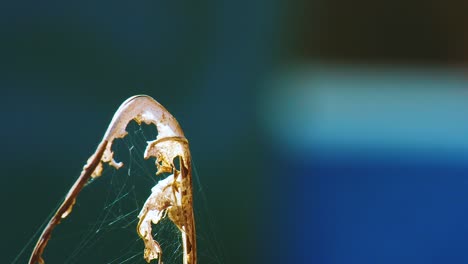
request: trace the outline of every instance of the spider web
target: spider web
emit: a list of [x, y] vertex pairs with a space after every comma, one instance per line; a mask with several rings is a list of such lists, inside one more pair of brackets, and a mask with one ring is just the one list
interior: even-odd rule
[[[155, 158], [146, 160], [142, 157], [148, 141], [156, 139], [157, 131], [154, 125], [139, 125], [133, 121], [126, 128], [128, 135], [122, 139], [115, 140], [113, 146], [114, 156], [117, 161], [122, 161], [125, 165], [118, 170], [105, 164], [103, 173], [100, 177], [90, 180], [78, 197], [72, 213], [56, 227], [44, 252], [43, 256], [47, 264], [62, 263], [66, 264], [87, 263], [104, 263], [108, 264], [125, 263], [146, 263], [143, 257], [144, 245], [143, 241], [137, 234], [138, 215], [145, 201], [151, 193], [151, 188], [156, 185], [159, 180], [166, 178], [168, 174], [156, 175]], [[198, 263], [224, 263], [222, 255], [223, 250], [214, 230], [214, 226], [206, 203], [206, 199], [195, 171], [194, 173], [193, 186], [198, 247]], [[182, 263], [183, 251], [180, 230], [166, 217], [156, 225], [153, 225], [153, 237], [160, 244], [162, 251], [162, 264]], [[24, 250], [13, 263], [26, 263], [29, 256], [30, 251]], [[31, 239], [34, 243], [43, 227]], [[159, 263], [156, 259], [150, 263]], [[32, 247], [27, 245], [25, 249]]]

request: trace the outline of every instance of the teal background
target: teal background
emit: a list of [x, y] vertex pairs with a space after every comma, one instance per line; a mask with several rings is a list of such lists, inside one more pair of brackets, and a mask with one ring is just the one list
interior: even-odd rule
[[[257, 137], [254, 104], [257, 87], [268, 65], [274, 20], [272, 12], [260, 2], [248, 2], [210, 1], [202, 3], [187, 1], [100, 2], [22, 2], [2, 3], [0, 10], [1, 32], [0, 51], [0, 72], [2, 132], [2, 175], [4, 180], [1, 198], [4, 209], [2, 224], [6, 227], [1, 253], [6, 263], [11, 262], [70, 187], [102, 137], [115, 110], [127, 98], [136, 94], [149, 94], [165, 106], [178, 120], [190, 141], [193, 158], [207, 197], [209, 211], [225, 249], [225, 259], [230, 263], [253, 262], [257, 255], [256, 245], [260, 240], [254, 231], [258, 225], [255, 215], [260, 207], [256, 200], [260, 186], [258, 163], [260, 159]], [[239, 14], [245, 8], [251, 10], [238, 20]]]

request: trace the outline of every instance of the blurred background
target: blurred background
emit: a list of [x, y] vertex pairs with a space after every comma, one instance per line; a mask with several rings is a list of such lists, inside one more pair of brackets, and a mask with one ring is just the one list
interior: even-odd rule
[[468, 41], [466, 5], [460, 1], [427, 2], [417, 1], [324, 0], [304, 1], [175, 1], [99, 2], [19, 1], [0, 4], [0, 77], [2, 130], [1, 172], [4, 238], [1, 249], [4, 261], [11, 262], [70, 187], [100, 140], [115, 110], [128, 96], [147, 93], [164, 105], [178, 120], [190, 141], [195, 166], [206, 195], [211, 216], [227, 263], [468, 263], [468, 254], [468, 81], [467, 77]]

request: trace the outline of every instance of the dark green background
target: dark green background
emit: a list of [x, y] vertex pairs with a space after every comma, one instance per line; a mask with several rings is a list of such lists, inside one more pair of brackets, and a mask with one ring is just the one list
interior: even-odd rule
[[257, 3], [169, 1], [119, 2], [95, 3], [94, 1], [69, 3], [55, 2], [19, 2], [2, 5], [0, 19], [2, 26], [0, 48], [2, 139], [2, 193], [4, 237], [2, 251], [3, 262], [11, 262], [70, 187], [102, 137], [115, 110], [128, 97], [137, 94], [149, 94], [165, 106], [178, 120], [190, 141], [193, 158], [207, 197], [211, 214], [224, 247], [228, 263], [252, 263], [257, 253], [258, 236], [255, 231], [259, 221], [254, 215], [260, 215], [257, 199], [263, 192], [258, 179], [260, 158], [256, 132], [255, 111], [256, 90], [268, 65], [273, 24], [272, 13]]

